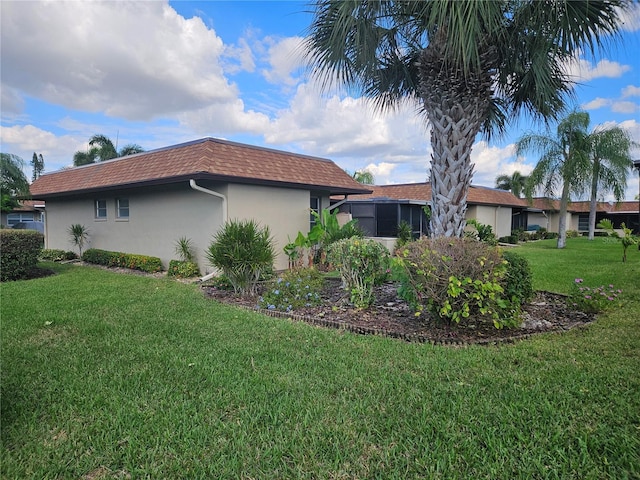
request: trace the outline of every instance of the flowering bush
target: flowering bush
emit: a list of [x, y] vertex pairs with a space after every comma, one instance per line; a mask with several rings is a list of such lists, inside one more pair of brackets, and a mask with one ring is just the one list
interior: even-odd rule
[[321, 298], [318, 292], [322, 289], [324, 280], [320, 273], [315, 268], [301, 268], [287, 271], [281, 276], [276, 279], [271, 281], [264, 293], [259, 299], [258, 307], [273, 310], [284, 311], [288, 312], [300, 308], [307, 306], [315, 306], [320, 304]]
[[599, 313], [610, 307], [617, 305], [619, 301], [619, 297], [623, 290], [617, 289], [611, 284], [607, 286], [591, 287], [584, 285], [584, 281], [580, 278], [576, 278], [574, 282], [568, 299], [569, 305], [587, 313]]

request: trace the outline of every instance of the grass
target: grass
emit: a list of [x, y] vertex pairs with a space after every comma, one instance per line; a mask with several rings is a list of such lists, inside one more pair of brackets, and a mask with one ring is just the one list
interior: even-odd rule
[[564, 292], [576, 276], [598, 283], [613, 283], [624, 289], [623, 306], [604, 314], [591, 326], [560, 334], [547, 334], [511, 345], [457, 349], [416, 344], [313, 327], [225, 306], [205, 299], [195, 286], [165, 280], [117, 274], [88, 267], [54, 265], [56, 277], [2, 284], [1, 478], [310, 478], [344, 479], [363, 478], [610, 479], [640, 478], [640, 284], [640, 253], [630, 252], [627, 264], [621, 264], [621, 246], [570, 239], [564, 251], [554, 250], [551, 242], [537, 242], [518, 249], [532, 262], [536, 287]]

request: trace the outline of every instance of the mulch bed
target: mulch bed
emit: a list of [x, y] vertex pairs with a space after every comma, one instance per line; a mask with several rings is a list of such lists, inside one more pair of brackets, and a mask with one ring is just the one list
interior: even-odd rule
[[574, 310], [569, 307], [564, 296], [547, 292], [537, 292], [534, 299], [524, 307], [523, 324], [520, 328], [508, 329], [497, 329], [491, 324], [479, 321], [470, 321], [464, 325], [447, 326], [437, 322], [427, 316], [416, 317], [405, 301], [398, 297], [395, 284], [385, 284], [375, 289], [375, 304], [367, 309], [358, 309], [349, 304], [347, 292], [341, 289], [339, 281], [327, 281], [322, 294], [322, 306], [299, 309], [292, 313], [261, 309], [257, 309], [258, 298], [242, 298], [230, 291], [208, 286], [202, 286], [205, 295], [220, 302], [256, 310], [270, 316], [288, 318], [320, 326], [339, 329], [361, 334], [380, 335], [415, 342], [450, 345], [460, 345], [479, 344], [490, 345], [522, 339], [544, 332], [560, 332], [595, 321], [595, 315]]

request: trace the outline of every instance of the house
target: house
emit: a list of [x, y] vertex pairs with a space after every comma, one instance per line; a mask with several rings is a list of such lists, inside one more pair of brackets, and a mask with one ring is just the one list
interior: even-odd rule
[[[371, 186], [372, 193], [349, 198], [340, 202], [340, 213], [349, 214], [356, 220], [367, 236], [392, 238], [396, 236], [398, 224], [403, 220], [409, 223], [415, 236], [428, 233], [428, 221], [423, 208], [431, 202], [431, 187], [429, 183], [406, 184]], [[490, 225], [497, 237], [510, 235], [512, 230], [527, 227], [527, 212], [529, 208], [525, 200], [516, 197], [508, 191], [471, 185], [467, 198], [467, 219], [475, 219], [483, 224]]]
[[19, 206], [8, 212], [1, 212], [0, 224], [10, 228], [25, 228], [34, 229], [44, 233], [44, 213], [45, 205], [43, 201], [39, 200], [22, 200]]
[[[637, 201], [626, 201], [618, 203], [608, 202], [596, 202], [596, 224], [603, 219], [608, 219], [612, 221], [615, 228], [620, 228], [621, 222], [636, 232], [640, 232], [639, 221], [639, 210], [640, 206]], [[560, 204], [560, 200], [545, 198], [535, 198], [533, 204], [535, 212], [529, 212], [529, 224], [537, 224], [550, 231], [558, 232]], [[588, 232], [589, 222], [590, 201], [577, 201], [568, 203], [566, 223], [567, 230], [573, 230], [583, 233]]]
[[89, 231], [89, 247], [160, 257], [165, 267], [171, 259], [177, 258], [174, 245], [179, 238], [186, 237], [195, 245], [197, 262], [206, 274], [214, 269], [206, 261], [205, 252], [215, 235], [227, 219], [252, 219], [269, 228], [275, 241], [277, 269], [284, 269], [289, 264], [282, 248], [301, 231], [306, 234], [313, 219], [310, 208], [316, 211], [329, 207], [330, 195], [366, 194], [372, 191], [358, 183], [331, 160], [231, 142], [213, 138], [203, 139], [102, 162], [44, 174], [31, 185], [31, 194], [46, 201], [45, 248], [72, 249], [68, 229], [71, 224], [83, 224]]

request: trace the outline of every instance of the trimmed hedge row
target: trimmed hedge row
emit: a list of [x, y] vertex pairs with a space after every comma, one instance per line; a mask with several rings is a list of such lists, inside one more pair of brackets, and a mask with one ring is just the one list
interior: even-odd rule
[[44, 235], [34, 230], [24, 230], [0, 229], [0, 281], [18, 280], [27, 276], [31, 270], [35, 268], [38, 260], [38, 257], [44, 245]]
[[109, 251], [91, 248], [83, 253], [82, 260], [86, 262], [111, 267], [120, 267], [138, 270], [149, 273], [153, 273], [162, 271], [162, 264], [160, 258], [150, 256]]
[[187, 278], [194, 277], [200, 275], [200, 272], [197, 264], [189, 261], [171, 260], [168, 267], [167, 275], [179, 278]]
[[39, 259], [45, 261], [52, 261], [56, 262], [60, 261], [77, 259], [78, 255], [71, 251], [67, 251], [60, 249], [43, 249], [39, 255]]

